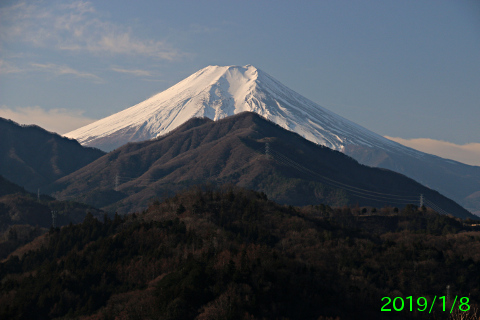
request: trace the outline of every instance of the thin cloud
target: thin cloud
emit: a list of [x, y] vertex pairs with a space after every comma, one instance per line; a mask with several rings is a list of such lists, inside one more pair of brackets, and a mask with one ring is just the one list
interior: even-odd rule
[[12, 120], [20, 124], [35, 124], [47, 130], [61, 134], [66, 133], [96, 121], [96, 119], [92, 119], [84, 116], [82, 111], [75, 111], [63, 109], [56, 109], [46, 110], [38, 106], [32, 107], [24, 107], [10, 108], [6, 106], [0, 106], [0, 117]]
[[31, 63], [31, 66], [38, 70], [47, 72], [52, 73], [58, 76], [63, 75], [72, 75], [77, 77], [91, 79], [97, 82], [104, 82], [101, 78], [94, 74], [80, 71], [64, 65], [58, 65], [51, 63], [45, 64], [35, 63]]
[[411, 139], [406, 139], [395, 137], [385, 137], [389, 139], [411, 148], [427, 153], [439, 156], [440, 157], [450, 159], [471, 165], [480, 166], [480, 143], [471, 143], [460, 145], [444, 141], [425, 138]]
[[126, 69], [118, 67], [112, 67], [111, 70], [119, 73], [123, 73], [133, 75], [139, 77], [148, 77], [152, 76], [152, 73], [150, 71], [137, 69]]
[[21, 69], [6, 61], [2, 59], [0, 59], [0, 74], [4, 74], [19, 73], [23, 71]]
[[137, 38], [131, 28], [116, 24], [104, 19], [95, 9], [90, 2], [80, 1], [75, 1], [69, 4], [50, 6], [43, 6], [32, 3], [23, 2], [0, 9], [0, 21], [2, 21], [2, 28], [0, 28], [0, 40], [5, 41], [22, 41], [37, 47], [51, 47], [61, 50], [88, 52], [96, 54], [109, 54], [114, 55], [118, 54], [144, 56], [168, 60], [172, 60], [182, 56], [180, 52], [165, 41]]

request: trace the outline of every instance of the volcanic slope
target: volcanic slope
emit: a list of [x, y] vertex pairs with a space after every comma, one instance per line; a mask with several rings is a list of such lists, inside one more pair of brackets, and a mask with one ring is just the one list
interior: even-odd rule
[[294, 131], [306, 139], [339, 151], [349, 144], [375, 146], [385, 149], [406, 148], [399, 144], [384, 138], [318, 105], [285, 86], [266, 73], [250, 65], [242, 67], [236, 66], [208, 66], [166, 90], [134, 106], [66, 134], [65, 136], [78, 140], [81, 144], [100, 148], [106, 151], [112, 150], [128, 142], [142, 141], [157, 137], [169, 132], [193, 117], [205, 117], [216, 120], [247, 111], [254, 112], [290, 131]]
[[95, 160], [106, 153], [95, 148], [83, 147], [76, 141], [45, 130], [37, 126], [23, 126], [9, 120], [0, 117], [0, 174], [9, 180], [31, 191], [36, 192], [39, 187], [43, 193], [44, 187], [58, 179], [74, 171]]
[[123, 213], [141, 209], [154, 197], [162, 198], [178, 190], [201, 183], [225, 184], [230, 183], [266, 193], [268, 197], [281, 203], [294, 205], [325, 204], [333, 205], [356, 204], [380, 207], [387, 205], [400, 207], [409, 203], [418, 204], [421, 193], [436, 207], [460, 217], [473, 217], [468, 212], [456, 203], [404, 176], [387, 170], [372, 168], [359, 164], [351, 158], [341, 153], [313, 143], [290, 131], [286, 130], [254, 113], [246, 112], [214, 122], [207, 118], [193, 118], [170, 133], [151, 141], [128, 144], [115, 150], [73, 173], [57, 181], [54, 186], [58, 191], [55, 195], [62, 199], [73, 199], [112, 211]]
[[208, 66], [166, 90], [132, 107], [66, 134], [66, 136], [76, 139], [84, 145], [96, 147], [108, 151], [115, 149], [128, 142], [142, 141], [157, 137], [169, 132], [193, 117], [206, 117], [216, 120], [242, 112], [249, 111], [257, 113], [286, 129], [294, 132], [311, 141], [345, 153], [363, 164], [389, 169], [406, 175], [442, 193], [467, 207], [473, 212], [480, 211], [480, 203], [470, 199], [480, 190], [480, 167], [467, 165], [420, 152], [391, 141], [340, 116], [320, 106], [290, 89], [260, 69], [248, 65], [243, 67], [237, 66]]

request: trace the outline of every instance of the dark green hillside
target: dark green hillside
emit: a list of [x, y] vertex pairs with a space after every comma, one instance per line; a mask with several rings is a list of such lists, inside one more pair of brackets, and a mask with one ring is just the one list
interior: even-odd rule
[[[88, 214], [83, 223], [50, 231], [43, 240], [44, 246], [35, 248], [20, 258], [14, 256], [0, 265], [0, 318], [5, 319], [81, 318], [86, 319], [315, 319], [433, 319], [448, 319], [449, 313], [441, 311], [441, 304], [432, 307], [432, 313], [415, 311], [380, 312], [382, 297], [424, 296], [430, 301], [445, 294], [446, 285], [450, 285], [452, 295], [469, 296], [469, 304], [473, 310], [480, 300], [480, 231], [448, 217], [410, 207], [395, 213], [394, 208], [378, 211], [376, 215], [357, 215], [358, 208], [333, 208], [323, 205], [300, 208], [275, 204], [263, 194], [236, 188], [213, 189], [197, 187], [160, 202], [155, 202], [143, 213], [99, 221]], [[386, 219], [391, 219], [388, 230], [382, 230]]]
[[9, 180], [31, 191], [36, 192], [38, 188], [44, 189], [47, 185], [60, 178], [78, 169], [95, 160], [105, 154], [103, 151], [92, 148], [86, 148], [80, 145], [77, 141], [63, 137], [55, 133], [49, 132], [37, 126], [22, 126], [10, 120], [0, 118], [0, 174]]
[[124, 213], [143, 210], [152, 198], [163, 198], [189, 186], [206, 182], [218, 185], [228, 183], [263, 192], [270, 198], [282, 204], [305, 205], [324, 203], [334, 206], [342, 205], [395, 206], [402, 207], [410, 203], [419, 204], [420, 194], [424, 195], [430, 202], [447, 212], [463, 218], [472, 217], [470, 213], [454, 202], [402, 175], [383, 169], [372, 168], [358, 164], [355, 160], [341, 153], [315, 144], [253, 113], [243, 113], [214, 122], [207, 119], [192, 119], [169, 134], [156, 140], [139, 143], [130, 143], [106, 155], [77, 171], [57, 181], [54, 187], [58, 198], [85, 202], [112, 212]]

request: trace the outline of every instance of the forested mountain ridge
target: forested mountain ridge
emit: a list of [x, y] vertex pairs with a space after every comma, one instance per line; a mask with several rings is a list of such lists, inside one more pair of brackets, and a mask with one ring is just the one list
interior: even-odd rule
[[391, 171], [364, 166], [342, 153], [316, 144], [263, 118], [255, 113], [247, 112], [215, 121], [195, 118], [188, 121], [173, 131], [154, 140], [128, 144], [115, 150], [73, 173], [55, 182], [52, 188], [58, 191], [54, 194], [61, 199], [71, 199], [88, 203], [109, 211], [126, 213], [143, 209], [151, 198], [161, 198], [192, 185], [208, 182], [215, 184], [229, 183], [266, 193], [269, 198], [283, 204], [302, 205], [325, 203], [331, 205], [367, 205], [381, 207], [388, 205], [400, 207], [410, 203], [419, 204], [421, 193], [432, 203], [447, 212], [463, 218], [473, 217], [469, 212], [454, 202], [402, 175]]
[[105, 154], [104, 152], [98, 149], [81, 146], [77, 141], [63, 137], [34, 125], [28, 126], [23, 126], [9, 120], [0, 117], [0, 175], [32, 192], [36, 192], [39, 187], [43, 193], [44, 187], [56, 180], [82, 167]]
[[471, 201], [471, 197], [480, 190], [480, 167], [465, 164], [418, 151], [390, 140], [355, 123], [323, 107], [294, 91], [262, 70], [250, 65], [244, 66], [207, 66], [171, 87], [133, 106], [68, 133], [65, 136], [77, 139], [80, 143], [110, 151], [130, 142], [137, 142], [155, 138], [170, 132], [193, 117], [206, 117], [215, 121], [247, 111], [254, 112], [286, 129], [297, 133], [304, 138], [313, 142], [345, 153], [365, 165], [384, 168], [406, 175], [424, 185], [436, 190], [457, 202], [472, 212], [480, 211], [480, 201]]
[[413, 319], [447, 319], [451, 314], [442, 311], [441, 303], [432, 307], [432, 313], [405, 309], [401, 312], [381, 312], [382, 297], [426, 297], [430, 303], [435, 296], [445, 295], [446, 286], [450, 284], [452, 296], [469, 297], [470, 312], [462, 315], [472, 317], [480, 297], [480, 231], [455, 219], [410, 206], [398, 212], [386, 208], [371, 215], [360, 212], [355, 208], [333, 208], [324, 205], [303, 207], [281, 206], [267, 199], [266, 195], [234, 187], [212, 188], [207, 186], [190, 189], [162, 202], [155, 202], [144, 212], [121, 217], [97, 219], [88, 214], [83, 223], [51, 230], [45, 237], [43, 245], [0, 264], [0, 317], [11, 319], [76, 318], [83, 319], [137, 318], [166, 319]]

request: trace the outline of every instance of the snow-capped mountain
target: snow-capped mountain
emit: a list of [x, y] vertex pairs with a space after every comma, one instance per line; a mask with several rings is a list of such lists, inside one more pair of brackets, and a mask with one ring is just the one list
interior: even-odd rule
[[206, 117], [216, 120], [245, 111], [254, 112], [290, 131], [294, 131], [309, 140], [336, 150], [343, 151], [346, 145], [359, 145], [376, 146], [388, 149], [404, 147], [380, 136], [318, 105], [285, 86], [266, 73], [250, 65], [242, 67], [236, 66], [208, 66], [166, 90], [132, 107], [66, 134], [67, 137], [77, 139], [81, 144], [100, 148], [108, 152], [128, 142], [151, 139], [169, 132], [193, 117]]
[[266, 73], [250, 65], [242, 66], [208, 66], [166, 90], [134, 106], [66, 134], [65, 136], [76, 139], [82, 144], [110, 151], [126, 143], [151, 139], [166, 134], [193, 117], [206, 117], [216, 120], [245, 111], [254, 112], [290, 131], [294, 131], [305, 138], [314, 142], [345, 153], [356, 159], [362, 164], [390, 169], [404, 174], [435, 190], [461, 203], [474, 212], [480, 212], [480, 203], [469, 201], [472, 196], [480, 191], [480, 167], [467, 165], [420, 152], [391, 141], [326, 109], [288, 88]]

